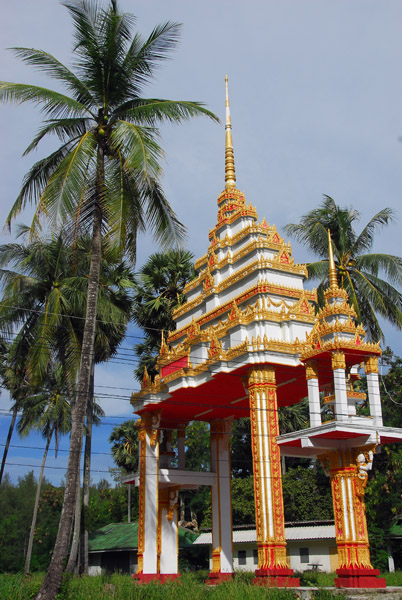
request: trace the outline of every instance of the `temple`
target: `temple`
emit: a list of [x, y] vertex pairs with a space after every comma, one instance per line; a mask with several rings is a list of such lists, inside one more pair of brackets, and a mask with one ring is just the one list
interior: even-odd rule
[[[215, 583], [233, 577], [231, 496], [230, 437], [233, 420], [250, 416], [251, 423], [258, 557], [255, 583], [273, 586], [298, 586], [299, 582], [289, 567], [286, 552], [280, 455], [318, 457], [329, 474], [333, 491], [339, 562], [337, 585], [345, 587], [382, 587], [384, 582], [370, 564], [364, 505], [364, 486], [378, 444], [402, 440], [402, 430], [383, 428], [377, 370], [377, 359], [381, 352], [379, 345], [364, 343], [364, 330], [355, 323], [356, 314], [349, 305], [346, 293], [338, 287], [330, 242], [330, 284], [324, 309], [315, 315], [316, 292], [303, 289], [307, 274], [306, 266], [295, 263], [290, 246], [264, 218], [260, 222], [255, 207], [247, 203], [244, 193], [237, 189], [227, 77], [226, 98], [225, 188], [218, 197], [217, 223], [210, 231], [207, 252], [194, 264], [199, 275], [185, 287], [186, 302], [175, 311], [176, 330], [162, 341], [159, 359], [159, 374], [153, 382], [145, 372], [141, 390], [132, 396], [133, 411], [138, 414], [140, 451], [138, 472], [125, 481], [139, 486], [140, 504], [137, 581], [143, 582], [178, 578], [178, 494], [181, 489], [193, 489], [203, 485], [210, 486], [212, 503], [212, 568], [207, 582]], [[195, 472], [185, 469], [186, 426], [193, 420], [207, 421], [210, 426], [210, 472]], [[310, 428], [280, 437], [277, 407], [295, 404], [308, 395], [310, 410]], [[358, 414], [363, 395], [353, 389], [353, 381], [358, 377], [356, 365], [365, 363], [371, 416], [363, 417]], [[172, 465], [172, 431], [177, 431], [178, 456], [176, 468]], [[322, 423], [320, 394], [326, 393], [324, 405], [330, 421]]]

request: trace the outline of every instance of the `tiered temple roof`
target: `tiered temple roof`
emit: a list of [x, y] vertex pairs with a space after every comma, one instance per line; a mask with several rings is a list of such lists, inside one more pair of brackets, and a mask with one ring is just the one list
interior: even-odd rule
[[218, 198], [217, 224], [210, 230], [207, 253], [196, 261], [195, 266], [199, 275], [185, 287], [186, 302], [173, 313], [177, 328], [162, 343], [159, 361], [159, 374], [153, 382], [146, 375], [140, 392], [132, 397], [136, 413], [160, 402], [163, 414], [174, 414], [168, 407], [184, 403], [188, 395], [188, 388], [197, 389], [195, 404], [205, 404], [205, 411], [197, 407], [190, 411], [188, 401], [185, 408], [186, 418], [212, 418], [232, 415], [241, 417], [248, 414], [248, 405], [241, 379], [251, 365], [271, 363], [278, 365], [278, 384], [284, 388], [278, 395], [280, 404], [291, 404], [299, 400], [300, 396], [296, 389], [304, 385], [304, 369], [299, 360], [301, 350], [314, 325], [316, 292], [304, 289], [307, 272], [306, 265], [295, 263], [290, 244], [281, 237], [274, 225], [269, 225], [265, 218], [259, 221], [256, 208], [246, 201], [245, 194], [236, 188], [236, 181], [228, 91], [226, 79], [226, 113], [225, 188]]

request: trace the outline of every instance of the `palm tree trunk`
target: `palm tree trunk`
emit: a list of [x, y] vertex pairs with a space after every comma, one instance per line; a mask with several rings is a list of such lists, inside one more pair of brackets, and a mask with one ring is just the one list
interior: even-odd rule
[[78, 483], [77, 489], [75, 509], [74, 520], [74, 526], [73, 537], [70, 552], [69, 559], [65, 571], [69, 574], [73, 573], [77, 564], [77, 559], [80, 537], [81, 515], [81, 487]]
[[88, 574], [88, 534], [89, 534], [86, 521], [86, 515], [89, 504], [90, 482], [91, 451], [92, 435], [93, 412], [94, 394], [94, 370], [95, 364], [93, 363], [90, 395], [87, 408], [87, 413], [86, 434], [84, 456], [83, 494], [83, 511], [81, 525], [82, 523], [81, 548], [81, 569], [84, 574]]
[[26, 559], [24, 569], [24, 575], [29, 574], [30, 568], [34, 536], [34, 533], [36, 525], [38, 509], [40, 497], [41, 486], [43, 477], [44, 469], [51, 440], [55, 427], [53, 426], [49, 434], [46, 445], [42, 461], [41, 468], [38, 480], [34, 507], [30, 531], [28, 546], [26, 555]]
[[4, 450], [3, 455], [0, 471], [0, 486], [3, 477], [4, 467], [5, 469], [6, 460], [10, 443], [12, 435], [16, 420], [18, 410], [15, 404], [14, 406], [12, 416], [12, 420], [10, 425], [8, 434]]
[[80, 457], [82, 444], [83, 430], [90, 387], [94, 349], [101, 254], [101, 232], [102, 218], [101, 201], [104, 196], [104, 156], [103, 149], [99, 146], [97, 160], [96, 191], [96, 206], [94, 212], [91, 261], [88, 284], [86, 314], [83, 337], [76, 403], [72, 412], [72, 426], [70, 440], [70, 447], [66, 478], [66, 484], [58, 532], [50, 564], [42, 585], [35, 600], [53, 600], [61, 587], [63, 571], [63, 563], [68, 551], [69, 536], [74, 513], [76, 496], [76, 489], [79, 473]]

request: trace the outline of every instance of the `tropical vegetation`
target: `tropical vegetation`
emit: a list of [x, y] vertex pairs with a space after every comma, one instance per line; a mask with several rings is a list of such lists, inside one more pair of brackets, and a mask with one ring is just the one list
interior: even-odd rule
[[9, 214], [9, 225], [29, 202], [36, 206], [30, 231], [32, 236], [37, 235], [44, 223], [56, 230], [62, 227], [74, 239], [85, 231], [91, 235], [90, 267], [88, 276], [87, 297], [78, 381], [75, 396], [63, 512], [51, 564], [38, 598], [54, 598], [61, 583], [64, 558], [67, 552], [76, 496], [81, 442], [93, 367], [100, 268], [102, 257], [102, 241], [135, 259], [137, 234], [146, 228], [152, 232], [158, 241], [171, 243], [182, 240], [184, 229], [163, 194], [159, 181], [162, 152], [158, 142], [158, 124], [163, 121], [179, 122], [197, 115], [204, 115], [217, 119], [199, 103], [142, 97], [144, 86], [152, 80], [157, 64], [164, 60], [178, 41], [179, 25], [169, 22], [154, 28], [147, 40], [132, 32], [133, 16], [121, 13], [116, 0], [103, 7], [88, 0], [67, 0], [63, 3], [69, 12], [74, 24], [74, 72], [47, 52], [28, 48], [14, 48], [17, 57], [64, 85], [65, 93], [33, 85], [4, 82], [0, 84], [0, 100], [18, 103], [31, 102], [42, 107], [46, 120], [24, 153], [32, 152], [44, 138], [56, 135], [62, 143], [53, 153], [35, 163], [24, 179], [21, 191]]
[[301, 217], [300, 222], [296, 224], [288, 224], [285, 228], [286, 233], [304, 245], [321, 260], [307, 264], [309, 277], [313, 280], [318, 280], [319, 284], [317, 289], [318, 305], [322, 308], [324, 301], [323, 293], [328, 285], [328, 228], [331, 233], [339, 285], [348, 292], [350, 302], [355, 310], [359, 321], [364, 326], [369, 337], [374, 341], [384, 340], [384, 335], [379, 322], [379, 317], [388, 321], [398, 328], [402, 329], [402, 295], [400, 291], [402, 283], [402, 258], [394, 255], [371, 252], [377, 231], [394, 221], [395, 212], [389, 208], [384, 208], [371, 218], [359, 233], [355, 229], [355, 224], [360, 218], [360, 213], [351, 207], [340, 207], [330, 196], [325, 196], [322, 204]]

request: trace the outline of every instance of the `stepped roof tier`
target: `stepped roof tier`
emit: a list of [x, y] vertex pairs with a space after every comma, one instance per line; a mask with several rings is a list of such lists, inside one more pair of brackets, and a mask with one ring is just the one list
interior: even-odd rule
[[330, 233], [328, 231], [329, 241], [329, 288], [324, 292], [325, 306], [317, 313], [315, 324], [302, 349], [300, 359], [304, 363], [310, 360], [319, 360], [320, 380], [321, 385], [325, 386], [328, 382], [332, 382], [333, 362], [334, 353], [343, 353], [347, 370], [353, 372], [353, 366], [363, 362], [370, 356], [380, 356], [382, 352], [379, 343], [370, 343], [365, 341], [366, 334], [362, 325], [357, 324], [357, 316], [355, 310], [350, 306], [347, 292], [338, 286], [335, 264]]
[[[350, 305], [347, 292], [338, 286], [330, 232], [328, 230], [329, 246], [329, 288], [324, 292], [325, 306], [318, 312], [315, 324], [301, 351], [300, 360], [307, 365], [307, 378], [316, 379], [325, 395], [323, 402], [324, 409], [330, 417], [328, 421], [304, 430], [280, 436], [277, 441], [284, 456], [314, 456], [319, 455], [331, 448], [355, 447], [384, 444], [402, 441], [402, 429], [383, 426], [378, 381], [378, 358], [382, 352], [379, 343], [369, 343], [364, 341], [366, 334], [364, 328], [356, 322], [357, 315]], [[367, 395], [356, 387], [356, 381], [360, 379], [358, 370], [365, 365], [369, 398], [369, 415], [359, 410], [363, 403], [367, 405]], [[334, 375], [338, 371], [343, 372], [345, 389], [338, 383], [338, 390], [334, 389], [336, 382]], [[339, 405], [343, 394], [344, 400], [343, 406]], [[318, 403], [315, 410], [319, 410]]]
[[218, 198], [217, 224], [210, 230], [207, 253], [196, 261], [195, 266], [199, 275], [185, 287], [186, 302], [175, 311], [174, 318], [177, 327], [162, 343], [159, 360], [159, 374], [153, 383], [145, 372], [141, 391], [133, 395], [132, 402], [135, 412], [156, 411], [156, 404], [161, 410], [161, 420], [177, 422], [178, 416], [184, 421], [249, 416], [249, 404], [243, 381], [250, 368], [268, 363], [275, 365], [279, 405], [291, 405], [305, 395], [305, 367], [300, 361], [300, 354], [314, 325], [316, 292], [303, 289], [307, 271], [306, 266], [295, 263], [290, 245], [279, 234], [275, 226], [268, 224], [265, 218], [259, 221], [256, 208], [246, 201], [245, 194], [236, 188], [236, 181], [229, 102], [226, 78], [226, 115], [225, 188]]

